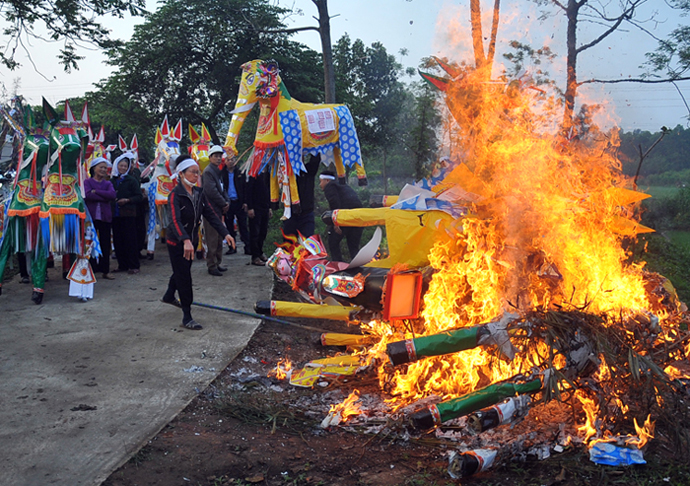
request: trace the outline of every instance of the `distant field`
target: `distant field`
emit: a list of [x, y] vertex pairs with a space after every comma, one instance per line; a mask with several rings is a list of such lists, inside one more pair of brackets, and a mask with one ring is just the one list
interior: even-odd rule
[[690, 249], [690, 231], [666, 231], [662, 234], [667, 238], [674, 244], [679, 246], [683, 246]]
[[679, 190], [679, 188], [672, 186], [651, 186], [647, 187], [641, 186], [639, 188], [640, 191], [650, 195], [654, 198], [669, 198], [675, 196]]

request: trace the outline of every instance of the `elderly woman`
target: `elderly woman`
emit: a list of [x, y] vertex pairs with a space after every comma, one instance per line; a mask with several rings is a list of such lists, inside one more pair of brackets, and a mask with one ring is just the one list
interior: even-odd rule
[[[161, 301], [181, 308], [183, 313], [182, 326], [189, 329], [198, 330], [203, 328], [191, 317], [191, 306], [193, 299], [191, 267], [198, 242], [199, 227], [201, 216], [212, 226], [231, 247], [235, 249], [235, 241], [229, 234], [219, 215], [205, 197], [201, 188], [197, 186], [200, 176], [200, 171], [198, 166], [191, 156], [184, 154], [176, 159], [178, 183], [169, 196], [169, 206], [171, 213], [171, 221], [166, 231], [166, 240], [173, 273], [169, 281], [168, 288]], [[175, 297], [176, 291], [179, 296], [179, 301]]]
[[131, 274], [139, 273], [140, 264], [139, 259], [139, 250], [137, 242], [136, 219], [137, 206], [143, 199], [139, 182], [135, 176], [131, 174], [132, 164], [135, 158], [133, 153], [127, 152], [116, 158], [112, 173], [112, 182], [116, 192], [116, 198], [113, 207], [113, 240], [118, 266], [117, 272], [127, 272]]
[[85, 201], [93, 222], [101, 247], [102, 255], [98, 261], [92, 258], [91, 263], [94, 272], [101, 272], [104, 279], [115, 279], [110, 273], [110, 259], [112, 216], [111, 204], [116, 198], [116, 192], [108, 177], [108, 170], [112, 166], [108, 160], [102, 157], [97, 157], [90, 162], [89, 169], [90, 178], [84, 181]]

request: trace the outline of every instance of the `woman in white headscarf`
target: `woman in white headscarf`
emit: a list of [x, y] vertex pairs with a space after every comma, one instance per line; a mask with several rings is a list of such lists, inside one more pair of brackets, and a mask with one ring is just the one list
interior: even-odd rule
[[102, 157], [97, 157], [90, 162], [89, 169], [90, 178], [86, 179], [84, 183], [85, 194], [84, 198], [101, 246], [102, 254], [98, 261], [91, 259], [91, 265], [94, 272], [101, 272], [104, 279], [114, 279], [110, 272], [111, 229], [112, 223], [112, 204], [116, 198], [116, 192], [108, 177], [108, 170], [112, 165], [108, 160]]
[[112, 182], [116, 192], [116, 197], [113, 207], [113, 240], [118, 266], [117, 272], [127, 272], [131, 274], [139, 274], [139, 250], [137, 242], [136, 219], [137, 204], [143, 200], [139, 182], [131, 173], [132, 163], [135, 157], [131, 152], [126, 152], [117, 158], [113, 167], [112, 176]]
[[[197, 186], [200, 175], [199, 167], [190, 155], [185, 154], [178, 157], [176, 167], [178, 179], [178, 184], [171, 192], [168, 199], [171, 213], [171, 221], [166, 231], [166, 240], [173, 273], [169, 280], [168, 288], [161, 301], [181, 308], [183, 312], [182, 326], [188, 329], [199, 330], [203, 328], [191, 317], [191, 306], [193, 299], [191, 267], [198, 242], [199, 226], [202, 215], [221, 236], [228, 243], [229, 247], [235, 248], [235, 241], [229, 234], [219, 215], [205, 197], [201, 188]], [[175, 296], [176, 292], [180, 296], [178, 301]]]

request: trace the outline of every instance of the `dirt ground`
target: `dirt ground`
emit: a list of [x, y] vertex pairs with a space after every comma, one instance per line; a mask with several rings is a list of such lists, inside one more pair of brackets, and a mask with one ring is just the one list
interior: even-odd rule
[[[311, 389], [291, 386], [288, 382], [266, 376], [286, 356], [297, 364], [342, 352], [345, 348], [325, 348], [318, 341], [319, 333], [304, 327], [315, 327], [326, 331], [356, 333], [356, 329], [339, 322], [291, 319], [301, 328], [264, 320], [241, 354], [174, 420], [125, 464], [105, 481], [104, 486], [198, 485], [203, 486], [238, 485], [444, 485], [450, 484], [495, 485], [567, 485], [618, 484], [632, 480], [636, 484], [687, 484], [687, 468], [667, 459], [672, 455], [670, 442], [662, 438], [651, 443], [645, 455], [650, 465], [621, 468], [596, 465], [590, 462], [584, 446], [575, 444], [543, 461], [532, 455], [523, 455], [520, 461], [505, 463], [470, 478], [455, 480], [448, 475], [448, 454], [454, 447], [453, 440], [439, 440], [432, 435], [417, 437], [393, 437], [364, 428], [331, 427], [325, 430], [319, 426], [331, 405], [340, 402], [356, 387], [362, 393], [380, 394], [374, 377], [341, 378]], [[550, 429], [542, 429], [533, 421], [506, 433], [522, 434], [538, 443], [539, 437], [558, 432], [558, 422]], [[290, 292], [283, 283], [274, 284], [274, 298], [288, 300]]]

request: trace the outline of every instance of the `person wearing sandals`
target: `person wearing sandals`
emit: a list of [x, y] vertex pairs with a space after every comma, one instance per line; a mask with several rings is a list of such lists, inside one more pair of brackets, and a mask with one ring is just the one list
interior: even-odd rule
[[114, 211], [112, 227], [113, 233], [113, 242], [118, 263], [117, 272], [127, 272], [131, 274], [138, 274], [140, 268], [138, 243], [136, 236], [136, 216], [137, 206], [143, 199], [139, 183], [135, 176], [131, 174], [132, 165], [135, 158], [134, 153], [126, 152], [118, 157], [115, 161], [112, 173], [112, 183], [116, 193], [116, 197], [113, 207]]
[[[200, 176], [199, 167], [190, 155], [184, 154], [177, 158], [177, 171], [178, 183], [169, 196], [170, 223], [166, 231], [166, 242], [173, 272], [169, 280], [167, 291], [162, 298], [162, 302], [181, 308], [183, 313], [182, 326], [194, 330], [199, 330], [203, 327], [193, 319], [191, 313], [191, 306], [193, 299], [191, 268], [198, 242], [198, 231], [202, 215], [229, 245], [235, 249], [235, 241], [229, 234], [219, 215], [205, 197], [202, 189], [197, 186]], [[177, 291], [179, 300], [174, 297]]]
[[102, 273], [103, 278], [110, 280], [115, 279], [110, 273], [111, 228], [112, 222], [111, 204], [116, 198], [116, 192], [108, 177], [108, 170], [111, 166], [110, 162], [103, 157], [97, 157], [90, 162], [89, 171], [91, 177], [84, 181], [84, 199], [92, 219], [98, 238], [101, 243], [102, 256], [97, 261], [91, 257], [91, 265], [94, 271]]

